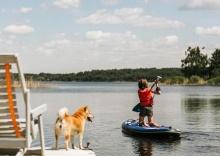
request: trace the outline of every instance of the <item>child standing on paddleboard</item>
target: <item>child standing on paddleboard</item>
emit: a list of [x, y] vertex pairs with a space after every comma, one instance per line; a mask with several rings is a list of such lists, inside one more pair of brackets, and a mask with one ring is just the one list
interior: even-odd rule
[[[152, 88], [148, 87], [148, 83], [146, 79], [141, 79], [140, 81], [139, 79], [138, 85], [139, 87], [138, 94], [140, 101], [140, 107], [139, 120], [139, 124], [141, 125], [148, 126], [146, 127], [152, 126], [159, 127], [160, 125], [154, 122], [153, 119], [153, 105], [154, 103], [153, 98], [153, 94], [158, 94], [158, 96], [161, 92], [159, 87], [157, 79], [155, 82], [156, 86], [156, 90], [152, 90]], [[144, 117], [147, 116], [148, 118], [148, 124], [145, 122]]]

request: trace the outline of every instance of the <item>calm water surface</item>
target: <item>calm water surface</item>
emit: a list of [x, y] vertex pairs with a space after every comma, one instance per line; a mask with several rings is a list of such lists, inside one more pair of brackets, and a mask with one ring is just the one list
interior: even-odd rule
[[[65, 107], [69, 108], [69, 113], [74, 113], [76, 109], [85, 105], [89, 105], [91, 112], [96, 116], [92, 123], [86, 122], [86, 125], [83, 143], [85, 147], [87, 142], [91, 142], [90, 147], [95, 151], [97, 156], [118, 156], [116, 155], [126, 156], [171, 155], [177, 156], [194, 155], [219, 155], [220, 151], [220, 122], [219, 118], [220, 110], [220, 87], [196, 86], [162, 86], [162, 95], [155, 95], [154, 120], [160, 124], [174, 127], [179, 129], [183, 132], [180, 139], [176, 140], [161, 140], [127, 136], [121, 132], [121, 124], [128, 119], [138, 119], [138, 113], [132, 112], [132, 107], [138, 103], [137, 90], [137, 83], [129, 83], [115, 82], [111, 83], [77, 82], [70, 82], [66, 83], [56, 83], [57, 87], [50, 89], [31, 89], [31, 95], [32, 109], [43, 103], [48, 103], [48, 111], [43, 115], [46, 146], [55, 147], [54, 130], [54, 123], [57, 117], [57, 113], [60, 108]], [[64, 138], [61, 136], [59, 145], [64, 149]], [[38, 140], [33, 142], [33, 146], [39, 146]], [[76, 139], [78, 143], [78, 136]]]

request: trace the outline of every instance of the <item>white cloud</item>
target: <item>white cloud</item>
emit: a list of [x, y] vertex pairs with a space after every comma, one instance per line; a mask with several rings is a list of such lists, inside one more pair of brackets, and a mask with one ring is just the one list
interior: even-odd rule
[[215, 26], [207, 28], [201, 27], [196, 27], [195, 32], [197, 35], [220, 35], [220, 26]]
[[107, 51], [115, 49], [113, 50], [125, 49], [122, 51], [126, 50], [133, 49], [133, 48], [129, 46], [140, 41], [135, 35], [128, 31], [129, 32], [121, 33], [116, 33], [97, 31], [90, 31], [85, 33], [85, 39], [86, 39], [88, 44], [97, 48], [106, 48]]
[[9, 46], [10, 44], [10, 48], [13, 44], [13, 41], [11, 40], [1, 39], [0, 37], [0, 42], [1, 48], [5, 49], [3, 47]]
[[154, 38], [151, 42], [152, 45], [159, 47], [157, 48], [168, 46], [177, 44], [178, 40], [178, 37], [174, 35], [169, 35], [171, 36], [162, 37], [155, 39]]
[[20, 10], [21, 13], [27, 13], [33, 10], [31, 9], [33, 8], [27, 7], [22, 7]]
[[78, 8], [80, 4], [80, 0], [56, 0], [53, 2], [53, 6], [54, 5], [58, 7], [63, 9], [72, 8]]
[[53, 49], [43, 47], [39, 47], [34, 50], [40, 54], [46, 55], [50, 55], [54, 53]]
[[107, 38], [112, 36], [112, 33], [108, 32], [109, 33], [104, 33], [101, 31], [88, 31], [90, 32], [86, 32], [85, 37], [87, 39], [94, 39], [95, 40], [100, 39]]
[[1, 14], [5, 12], [5, 9], [1, 9], [0, 11], [0, 15]]
[[6, 27], [5, 27], [3, 31], [7, 33], [16, 34], [27, 34], [35, 31], [34, 28], [31, 27], [26, 25], [10, 25]]
[[43, 54], [50, 55], [58, 51], [62, 52], [65, 50], [63, 49], [68, 49], [71, 44], [71, 42], [70, 41], [66, 39], [61, 39], [63, 40], [53, 40], [45, 43], [41, 46], [37, 48], [36, 49], [37, 52]]
[[[42, 66], [42, 68], [31, 69], [26, 72], [46, 72], [55, 73], [59, 72], [63, 73], [68, 72], [74, 72], [85, 71], [93, 69], [103, 69], [126, 68], [155, 67], [173, 67], [174, 62], [178, 64], [180, 62], [178, 58], [179, 57], [178, 38], [177, 36], [172, 35], [155, 38], [151, 40], [143, 40], [131, 32], [116, 33], [99, 31], [89, 31], [84, 34], [84, 40], [75, 42], [73, 42], [67, 39], [54, 39], [48, 42], [43, 43], [40, 45], [29, 45], [25, 43], [21, 44], [15, 40], [11, 40], [5, 45], [5, 39], [0, 40], [0, 46], [3, 47], [3, 50], [12, 51], [21, 51], [29, 58], [28, 61], [37, 66], [39, 65], [39, 58]], [[67, 66], [71, 66], [71, 68], [66, 68]], [[31, 49], [33, 53], [29, 53]], [[50, 58], [48, 61], [48, 57]], [[58, 62], [55, 60], [59, 60]]]
[[64, 46], [65, 46], [71, 43], [69, 40], [64, 39], [62, 40], [57, 40], [53, 41], [55, 40], [45, 43], [44, 45], [47, 47], [54, 47], [59, 46], [57, 47]]
[[113, 5], [118, 3], [122, 0], [102, 0], [102, 3], [106, 5]]
[[220, 1], [218, 0], [185, 0], [181, 6], [180, 5], [180, 9], [205, 9], [209, 10], [216, 9], [220, 9]]
[[96, 11], [95, 13], [89, 16], [84, 18], [80, 18], [76, 20], [77, 23], [84, 24], [127, 24], [138, 27], [142, 27], [159, 28], [181, 28], [185, 26], [182, 22], [174, 20], [163, 18], [154, 17], [146, 15], [143, 15], [144, 11], [144, 9], [142, 8], [124, 8], [120, 9], [117, 9], [113, 11], [109, 11], [105, 9]]
[[137, 38], [136, 35], [135, 35], [128, 31], [124, 33], [113, 33], [109, 32], [95, 31], [89, 31], [85, 33], [85, 38], [89, 40], [91, 39], [95, 40], [104, 39], [111, 39], [109, 40], [116, 39], [122, 39], [124, 40], [126, 38], [135, 39]]
[[[84, 43], [83, 47], [87, 47], [87, 51], [94, 51], [95, 54], [96, 52], [95, 58], [101, 58], [97, 60], [101, 60], [107, 57], [109, 61], [110, 61], [119, 63], [120, 61], [127, 62], [129, 65], [129, 61], [134, 63], [133, 60], [145, 60], [149, 57], [155, 57], [155, 54], [161, 55], [165, 55], [170, 56], [168, 55], [174, 54], [175, 56], [179, 54], [175, 53], [176, 48], [177, 50], [178, 41], [178, 37], [174, 35], [156, 38], [151, 40], [146, 41], [142, 40], [132, 33], [130, 32], [120, 33], [116, 33], [97, 31], [90, 31], [85, 34], [85, 39], [88, 40]], [[91, 56], [91, 54], [89, 54], [85, 56]], [[165, 54], [163, 53], [166, 52]]]
[[[157, 38], [150, 40], [145, 40], [147, 41], [142, 40], [132, 33], [130, 32], [120, 33], [116, 33], [97, 31], [90, 31], [85, 34], [85, 38], [87, 39], [86, 44], [82, 45], [88, 49], [86, 50], [93, 53], [87, 53], [86, 57], [87, 55], [88, 60], [96, 58], [98, 60], [105, 60], [105, 64], [107, 64], [113, 68], [137, 68], [143, 65], [152, 67], [154, 66], [158, 66], [158, 60], [162, 60], [160, 62], [162, 67], [172, 66], [173, 62], [178, 63], [179, 60], [175, 59], [179, 57], [178, 38], [177, 36], [173, 35], [162, 37]], [[164, 60], [173, 58], [171, 59], [176, 60], [168, 64], [163, 64]], [[146, 61], [150, 59], [152, 61]], [[123, 62], [123, 65], [120, 63]]]
[[[52, 54], [65, 52], [65, 54], [70, 53], [79, 52], [80, 49], [80, 54], [87, 57], [83, 59], [91, 59], [94, 57], [99, 60], [105, 57], [109, 59], [114, 59], [114, 61], [121, 59], [122, 60], [127, 57], [129, 58], [133, 56], [137, 53], [144, 53], [144, 56], [146, 51], [153, 51], [147, 55], [154, 55], [154, 51], [157, 51], [166, 48], [175, 47], [178, 41], [178, 37], [174, 35], [156, 38], [149, 41], [144, 41], [140, 39], [135, 35], [131, 32], [128, 31], [123, 33], [117, 33], [97, 31], [89, 31], [85, 33], [83, 42], [72, 42], [66, 39], [58, 40], [53, 40], [45, 43], [36, 49], [36, 51], [42, 54], [50, 55]], [[117, 59], [114, 57], [117, 56]]]

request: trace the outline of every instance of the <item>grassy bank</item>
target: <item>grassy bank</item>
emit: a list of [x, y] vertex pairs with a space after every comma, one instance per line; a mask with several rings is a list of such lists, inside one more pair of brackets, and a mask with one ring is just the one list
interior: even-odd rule
[[[174, 76], [172, 77], [166, 77], [162, 79], [161, 78], [160, 84], [163, 85], [195, 85], [200, 86], [204, 85], [215, 86], [220, 86], [220, 76], [207, 80], [205, 80], [202, 78], [198, 76], [191, 76], [189, 79], [182, 76]], [[58, 87], [58, 83], [53, 81], [46, 81], [48, 82], [42, 81], [38, 81], [28, 80], [30, 81], [26, 81], [26, 84], [27, 88], [31, 89], [36, 88], [56, 88]], [[21, 86], [20, 82], [19, 81], [15, 81], [13, 85], [16, 88], [20, 88]], [[0, 88], [2, 87], [6, 87], [4, 86], [0, 86]]]
[[[48, 82], [50, 83], [46, 82], [47, 83], [40, 81], [26, 81], [26, 84], [27, 88], [31, 89], [36, 88], [57, 88], [57, 86], [56, 82]], [[21, 84], [20, 81], [14, 81], [13, 86], [13, 87], [17, 88], [21, 88]], [[0, 86], [0, 88], [1, 88], [6, 86]]]
[[[46, 83], [42, 81], [26, 81], [26, 84], [27, 88], [31, 89], [34, 88], [56, 88], [57, 86], [57, 84], [53, 82], [49, 82], [48, 84], [48, 82]], [[21, 86], [20, 82], [16, 81], [15, 83], [14, 81], [14, 87], [16, 88], [20, 88]]]
[[171, 85], [205, 85], [216, 86], [220, 86], [220, 77], [216, 77], [208, 80], [204, 80], [204, 79], [198, 76], [193, 75], [193, 76], [189, 77], [191, 78], [186, 78], [182, 76], [167, 77], [160, 81], [164, 84]]

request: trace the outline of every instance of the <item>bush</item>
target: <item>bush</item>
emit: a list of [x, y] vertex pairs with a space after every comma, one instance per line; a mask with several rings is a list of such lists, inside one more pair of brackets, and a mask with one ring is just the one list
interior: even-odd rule
[[187, 83], [192, 84], [203, 85], [207, 83], [203, 80], [204, 79], [200, 77], [195, 75], [193, 75], [189, 78], [189, 82]]
[[169, 77], [164, 79], [162, 82], [166, 84], [172, 84], [170, 85], [178, 84], [182, 84], [180, 85], [188, 83], [187, 82], [187, 78], [186, 78], [182, 76], [172, 76], [174, 77]]
[[215, 85], [220, 86], [220, 76], [213, 78], [209, 80], [208, 79], [208, 84], [211, 85]]

